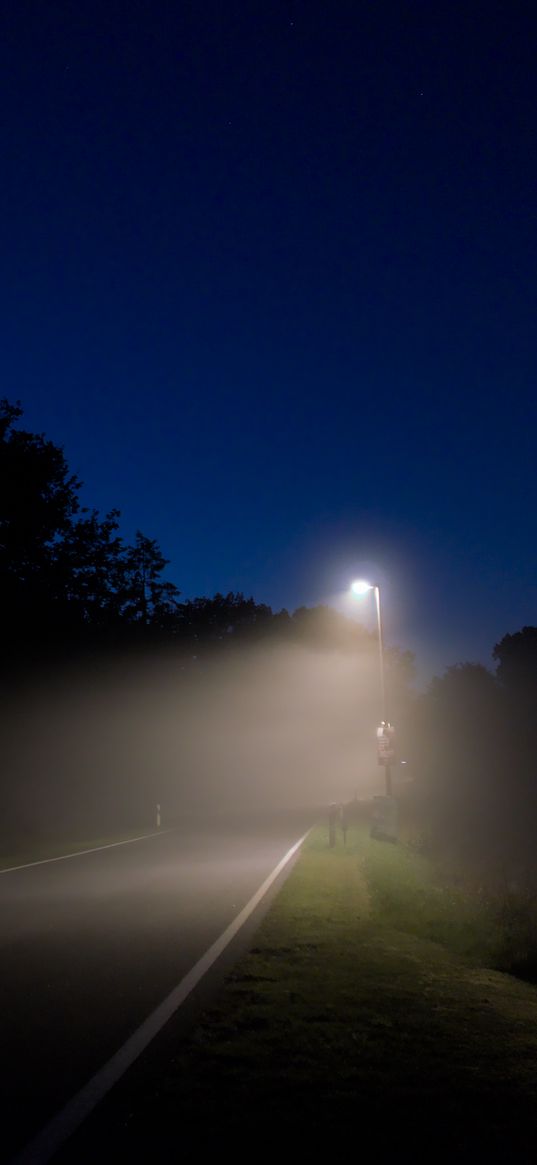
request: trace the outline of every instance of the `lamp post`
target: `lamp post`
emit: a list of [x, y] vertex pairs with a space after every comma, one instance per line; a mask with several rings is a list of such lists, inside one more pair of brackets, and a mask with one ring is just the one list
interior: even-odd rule
[[[382, 719], [382, 727], [389, 728], [389, 722], [387, 714], [385, 679], [383, 631], [381, 615], [380, 588], [378, 584], [372, 584], [365, 580], [355, 580], [351, 586], [351, 592], [356, 596], [361, 596], [370, 591], [374, 591], [376, 608], [378, 636], [379, 664], [381, 695]], [[385, 781], [386, 795], [392, 797], [392, 789], [391, 768], [389, 759], [385, 759]]]

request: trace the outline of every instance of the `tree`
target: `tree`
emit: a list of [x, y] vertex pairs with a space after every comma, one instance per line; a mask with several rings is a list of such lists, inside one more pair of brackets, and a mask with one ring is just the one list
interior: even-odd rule
[[13, 428], [22, 413], [22, 408], [3, 399], [0, 403], [0, 617], [4, 629], [35, 630], [54, 600], [58, 581], [56, 550], [58, 542], [65, 537], [81, 507], [78, 498], [80, 483], [76, 477], [70, 474], [63, 450], [41, 435]]
[[527, 808], [521, 796], [520, 776], [510, 746], [510, 721], [504, 695], [495, 675], [481, 664], [465, 662], [449, 667], [441, 678], [435, 677], [425, 695], [417, 702], [413, 730], [413, 759], [417, 781], [435, 837], [453, 853], [472, 861], [479, 855], [488, 860], [495, 854], [501, 854], [511, 836], [517, 831]]
[[54, 560], [56, 576], [56, 597], [59, 615], [71, 628], [78, 627], [87, 631], [103, 631], [117, 626], [122, 616], [120, 595], [125, 586], [125, 552], [122, 540], [118, 533], [120, 512], [112, 509], [102, 520], [96, 510], [74, 522], [54, 547]]
[[537, 701], [537, 626], [524, 626], [519, 632], [505, 635], [493, 648], [493, 657], [497, 662], [497, 676], [504, 698], [509, 729], [507, 748], [510, 767], [516, 778], [526, 805], [533, 803], [532, 814], [537, 814], [537, 737], [536, 721]]
[[181, 640], [190, 645], [194, 652], [205, 649], [221, 649], [239, 643], [251, 642], [272, 632], [274, 617], [271, 608], [264, 604], [256, 604], [252, 597], [246, 599], [242, 593], [229, 592], [226, 596], [218, 593], [212, 598], [198, 597], [181, 605], [178, 611], [178, 633]]
[[503, 688], [525, 704], [531, 703], [534, 709], [537, 701], [537, 626], [524, 626], [519, 632], [505, 635], [495, 646], [492, 654], [498, 665], [496, 674]]
[[290, 633], [292, 638], [313, 648], [327, 648], [353, 652], [357, 649], [374, 652], [376, 644], [375, 633], [370, 632], [333, 608], [323, 604], [312, 607], [301, 607], [294, 611], [291, 617]]
[[41, 436], [14, 427], [22, 414], [21, 406], [0, 401], [0, 626], [4, 640], [23, 645], [59, 646], [64, 640], [72, 644], [113, 633], [146, 626], [169, 630], [176, 618], [178, 589], [161, 577], [167, 563], [156, 542], [137, 531], [134, 547], [125, 545], [119, 533], [120, 510], [113, 509], [103, 518], [79, 504], [80, 481], [70, 472], [62, 449]]
[[178, 606], [179, 591], [173, 583], [165, 581], [161, 578], [162, 573], [169, 561], [163, 555], [156, 541], [145, 536], [137, 530], [134, 545], [126, 548], [122, 564], [123, 569], [118, 586], [117, 594], [122, 620], [141, 626], [151, 626], [162, 630], [171, 629], [175, 622]]

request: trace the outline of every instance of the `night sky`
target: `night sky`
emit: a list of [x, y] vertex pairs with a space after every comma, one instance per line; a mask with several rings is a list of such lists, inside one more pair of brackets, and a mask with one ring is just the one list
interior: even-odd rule
[[[25, 425], [63, 444], [70, 466], [84, 481], [84, 501], [104, 511], [118, 505], [126, 538], [138, 527], [159, 541], [184, 597], [238, 589], [278, 608], [327, 601], [336, 604], [354, 576], [367, 573], [381, 583], [388, 640], [417, 651], [421, 677], [462, 659], [490, 661], [490, 648], [504, 634], [536, 621], [535, 453], [537, 15], [531, 3], [479, 3], [241, 0], [107, 3], [4, 0], [1, 9], [2, 396], [23, 401]], [[368, 598], [354, 614], [374, 617]]]

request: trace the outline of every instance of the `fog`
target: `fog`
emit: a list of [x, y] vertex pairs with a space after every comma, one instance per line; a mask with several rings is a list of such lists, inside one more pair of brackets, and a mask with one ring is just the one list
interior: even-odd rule
[[4, 730], [7, 762], [4, 774], [7, 828], [23, 831], [76, 829], [77, 835], [154, 823], [156, 803], [161, 805], [163, 826], [188, 813], [309, 807], [381, 792], [375, 753], [375, 728], [379, 718], [379, 682], [377, 657], [279, 644], [212, 659], [185, 663], [168, 655], [92, 664], [39, 678], [11, 703]]

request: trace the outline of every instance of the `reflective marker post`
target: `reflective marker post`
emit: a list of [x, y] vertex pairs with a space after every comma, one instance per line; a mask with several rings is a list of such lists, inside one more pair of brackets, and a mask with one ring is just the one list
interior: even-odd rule
[[156, 806], [156, 827], [159, 828], [161, 827], [161, 811], [160, 813], [161, 807], [159, 802]]

